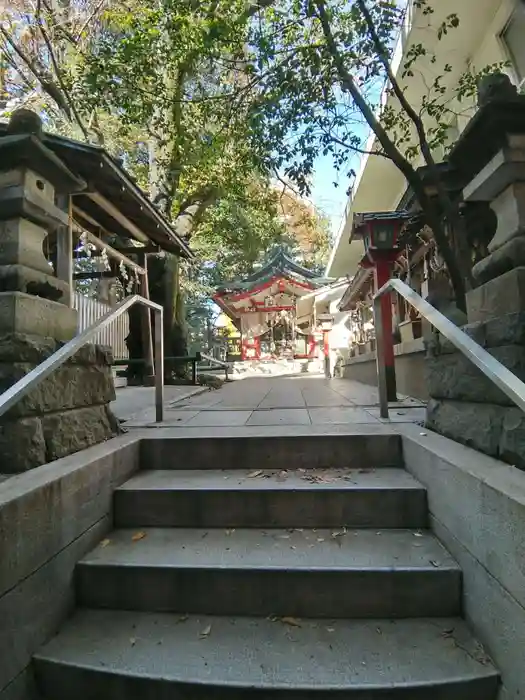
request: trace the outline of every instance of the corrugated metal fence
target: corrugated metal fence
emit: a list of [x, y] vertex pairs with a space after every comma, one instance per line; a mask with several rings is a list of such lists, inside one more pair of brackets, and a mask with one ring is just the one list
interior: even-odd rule
[[[129, 320], [126, 312], [98, 334], [93, 342], [110, 346], [113, 351], [114, 359], [121, 359], [128, 358], [128, 351], [126, 346], [125, 339], [129, 332]], [[82, 295], [77, 292], [74, 295], [74, 307], [78, 312], [78, 331], [81, 332], [91, 325], [99, 318], [109, 311], [111, 307], [94, 299]]]

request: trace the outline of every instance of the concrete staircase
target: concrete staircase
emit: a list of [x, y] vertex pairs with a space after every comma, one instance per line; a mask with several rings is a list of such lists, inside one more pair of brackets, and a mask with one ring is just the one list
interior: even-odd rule
[[360, 700], [496, 700], [499, 675], [461, 618], [461, 570], [427, 527], [426, 490], [403, 469], [399, 439], [388, 435], [354, 436], [331, 444], [329, 437], [184, 440], [162, 440], [142, 454], [143, 470], [114, 492], [114, 531], [77, 565], [77, 611], [53, 640], [35, 657], [34, 665], [40, 692], [46, 700], [241, 700], [249, 699], [326, 700], [333, 698]]

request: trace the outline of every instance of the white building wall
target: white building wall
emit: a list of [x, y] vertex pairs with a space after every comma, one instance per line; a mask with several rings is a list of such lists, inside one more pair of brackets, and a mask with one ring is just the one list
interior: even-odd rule
[[[448, 36], [440, 41], [435, 38], [435, 30], [426, 28], [416, 13], [409, 13], [408, 17], [413, 22], [403, 30], [395, 52], [393, 62], [396, 69], [401, 65], [400, 56], [413, 43], [427, 43], [430, 51], [433, 47], [438, 59], [437, 66], [420, 66], [420, 72], [406, 84], [406, 93], [415, 107], [420, 99], [424, 84], [429, 82], [435, 73], [441, 73], [441, 63], [450, 62], [454, 67], [449, 77], [451, 94], [460, 76], [470, 67], [476, 72], [488, 65], [509, 60], [509, 54], [500, 36], [513, 13], [520, 6], [525, 13], [525, 4], [520, 0], [432, 0], [435, 10], [434, 23], [439, 23], [441, 18], [456, 10], [460, 17], [459, 27], [450, 31]], [[364, 156], [361, 162], [352, 196], [346, 209], [346, 215], [330, 257], [326, 272], [327, 276], [354, 275], [363, 251], [360, 247], [349, 243], [353, 212], [376, 211], [394, 209], [406, 190], [405, 179], [392, 163], [378, 156]], [[450, 105], [458, 114], [456, 126], [460, 134], [476, 110], [475, 98], [468, 103]], [[510, 67], [507, 73], [517, 83], [516, 72]], [[415, 162], [415, 166], [423, 164], [422, 158]], [[442, 158], [442, 154], [437, 153], [438, 160]]]

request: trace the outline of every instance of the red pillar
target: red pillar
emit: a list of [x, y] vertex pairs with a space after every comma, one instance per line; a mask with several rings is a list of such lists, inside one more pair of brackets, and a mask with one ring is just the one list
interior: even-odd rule
[[323, 344], [324, 366], [324, 373], [326, 378], [330, 378], [331, 373], [330, 364], [330, 356], [329, 335], [330, 331], [324, 330], [323, 333]]
[[[392, 321], [392, 315], [391, 294], [387, 293], [381, 297], [382, 325], [384, 348], [385, 371], [388, 401], [397, 401], [396, 383], [394, 353]], [[390, 280], [391, 264], [389, 260], [379, 260], [375, 262], [375, 276], [376, 292]]]

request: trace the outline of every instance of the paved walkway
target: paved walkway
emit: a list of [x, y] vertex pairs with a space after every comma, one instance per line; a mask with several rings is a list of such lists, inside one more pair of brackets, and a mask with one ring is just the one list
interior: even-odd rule
[[126, 427], [171, 427], [190, 428], [207, 427], [301, 426], [376, 425], [383, 423], [410, 423], [423, 421], [425, 417], [425, 406], [420, 401], [407, 397], [391, 405], [390, 417], [387, 422], [379, 417], [379, 403], [377, 389], [357, 382], [339, 379], [326, 380], [322, 377], [297, 375], [290, 377], [258, 377], [235, 381], [225, 385], [220, 390], [210, 391], [178, 401], [168, 398], [166, 403], [165, 418], [162, 424], [155, 423], [153, 403], [153, 389], [148, 388], [150, 405], [147, 409], [137, 412], [125, 423]]
[[[154, 402], [154, 389], [149, 387], [125, 387], [116, 388], [116, 400], [111, 403], [111, 408], [116, 416], [122, 421], [129, 421], [141, 417]], [[202, 393], [207, 390], [199, 386], [165, 386], [165, 403], [167, 410], [174, 403]]]

